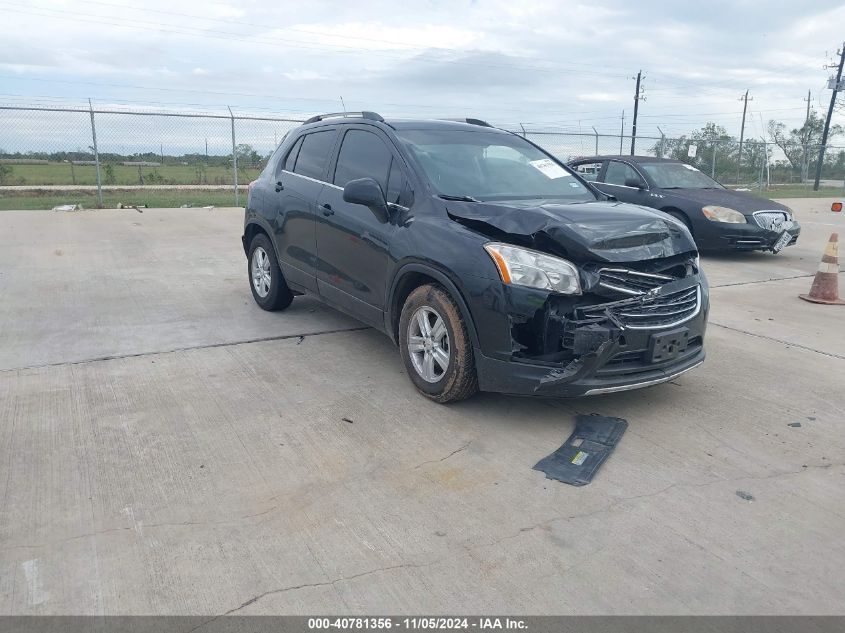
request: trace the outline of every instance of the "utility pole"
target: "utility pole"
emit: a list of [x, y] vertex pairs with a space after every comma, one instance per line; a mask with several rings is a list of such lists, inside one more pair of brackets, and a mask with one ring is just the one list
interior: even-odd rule
[[737, 161], [737, 176], [736, 181], [739, 185], [740, 177], [740, 172], [744, 134], [744, 130], [746, 118], [747, 105], [749, 100], [748, 93], [747, 89], [744, 96], [739, 99], [745, 102], [744, 103], [740, 138], [739, 145], [739, 151]]
[[625, 112], [623, 109], [622, 114], [621, 120], [620, 143], [620, 147], [619, 154], [621, 157], [623, 148], [624, 128]]
[[824, 127], [816, 170], [814, 185], [813, 190], [818, 192], [820, 178], [822, 169], [826, 144], [831, 120], [834, 109], [838, 90], [843, 89], [842, 82], [843, 64], [845, 64], [845, 41], [838, 52], [840, 56], [836, 78], [832, 86], [832, 94], [828, 112]]
[[808, 94], [806, 99], [807, 105], [804, 129], [803, 152], [801, 170], [801, 181], [802, 185], [806, 181], [808, 174], [808, 152], [809, 136], [810, 132], [809, 127], [809, 118], [811, 102], [811, 91], [808, 89]]
[[636, 132], [637, 128], [638, 104], [641, 99], [645, 99], [641, 95], [641, 76], [642, 72], [640, 69], [636, 77], [636, 83], [634, 99], [634, 108], [632, 128], [631, 151], [631, 156], [635, 155]]

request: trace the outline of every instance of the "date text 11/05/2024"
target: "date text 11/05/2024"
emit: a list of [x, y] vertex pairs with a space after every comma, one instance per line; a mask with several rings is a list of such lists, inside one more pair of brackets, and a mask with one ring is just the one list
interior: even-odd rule
[[468, 618], [464, 617], [405, 617], [401, 618], [381, 617], [340, 617], [336, 618], [308, 618], [308, 630], [329, 630], [333, 629], [348, 630], [397, 629], [420, 630], [449, 630], [454, 629], [469, 630], [473, 629], [482, 630], [523, 630], [527, 628], [526, 621], [517, 618], [481, 617]]

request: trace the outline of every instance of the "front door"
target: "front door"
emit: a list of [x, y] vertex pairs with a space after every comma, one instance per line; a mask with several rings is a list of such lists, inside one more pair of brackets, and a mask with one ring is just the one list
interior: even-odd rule
[[317, 204], [317, 281], [320, 294], [329, 302], [354, 315], [367, 323], [378, 326], [383, 324], [390, 240], [396, 226], [392, 219], [385, 220], [363, 205], [348, 203], [343, 200], [343, 187], [349, 181], [366, 177], [375, 179], [387, 194], [392, 165], [397, 164], [387, 140], [374, 129], [352, 127], [346, 129], [339, 148], [336, 164], [330, 183], [323, 190]]
[[[646, 183], [637, 170], [627, 163], [617, 160], [610, 160], [607, 164], [600, 182], [593, 182], [602, 192], [615, 197], [622, 202], [649, 206], [649, 200]], [[632, 186], [636, 182], [639, 186]]]

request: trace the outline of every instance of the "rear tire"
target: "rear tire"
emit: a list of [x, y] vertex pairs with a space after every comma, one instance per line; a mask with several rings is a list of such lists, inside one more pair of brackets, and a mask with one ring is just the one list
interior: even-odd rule
[[422, 394], [438, 403], [456, 402], [470, 397], [479, 391], [472, 347], [465, 322], [457, 305], [450, 295], [440, 286], [429, 284], [417, 288], [408, 296], [402, 309], [399, 328], [400, 352], [409, 377]]
[[248, 267], [248, 278], [254, 301], [263, 309], [269, 311], [278, 311], [287, 308], [293, 300], [293, 295], [286, 283], [278, 264], [273, 246], [269, 238], [264, 233], [260, 233], [253, 238], [249, 248]]

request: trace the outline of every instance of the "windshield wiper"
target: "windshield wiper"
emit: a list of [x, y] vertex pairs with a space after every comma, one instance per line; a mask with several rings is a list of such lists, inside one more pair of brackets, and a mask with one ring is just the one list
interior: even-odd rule
[[470, 202], [480, 202], [482, 201], [470, 196], [456, 195], [440, 194], [439, 196], [441, 199], [448, 200]]

